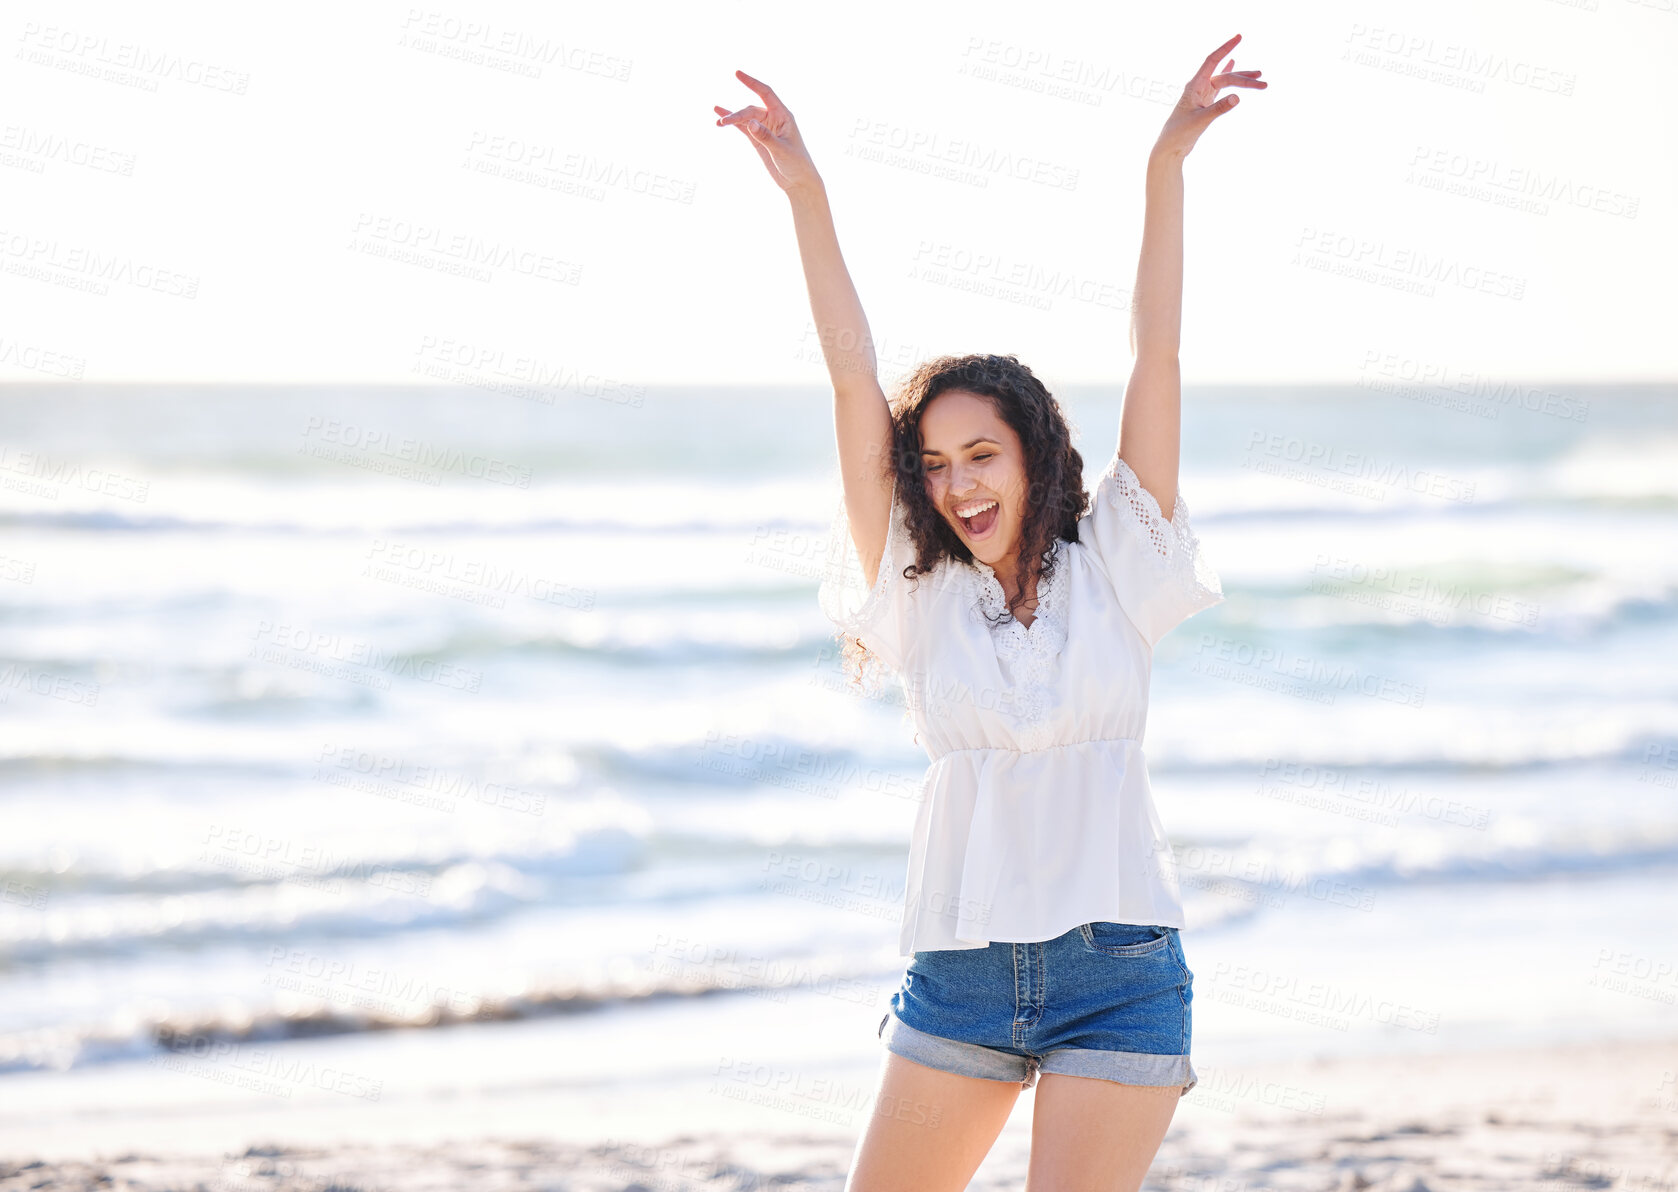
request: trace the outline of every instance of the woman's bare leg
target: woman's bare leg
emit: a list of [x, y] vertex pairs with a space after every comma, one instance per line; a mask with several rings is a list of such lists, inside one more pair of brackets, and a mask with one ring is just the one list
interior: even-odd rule
[[891, 1052], [885, 1054], [875, 1105], [853, 1159], [845, 1192], [962, 1192], [993, 1145], [1022, 1090], [1021, 1083], [957, 1075], [922, 1065]]
[[1059, 1073], [1042, 1073], [1037, 1082], [1026, 1192], [1137, 1192], [1168, 1130], [1182, 1093], [1179, 1086], [1143, 1086]]

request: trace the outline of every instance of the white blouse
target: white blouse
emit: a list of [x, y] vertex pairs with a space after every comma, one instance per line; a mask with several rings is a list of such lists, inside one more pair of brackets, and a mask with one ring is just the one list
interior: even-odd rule
[[885, 666], [864, 676], [896, 675], [929, 757], [908, 859], [899, 953], [1050, 940], [1086, 921], [1184, 926], [1175, 860], [1153, 801], [1143, 750], [1153, 646], [1187, 616], [1224, 600], [1219, 578], [1203, 557], [1180, 493], [1170, 522], [1115, 449], [1079, 525], [1079, 542], [1056, 539], [1057, 568], [1039, 590], [1037, 614], [1028, 628], [1015, 619], [989, 626], [1007, 607], [1002, 585], [988, 564], [943, 558], [934, 571], [909, 581], [900, 573], [915, 557], [895, 488], [888, 539], [875, 584], [868, 588], [840, 495], [818, 598], [824, 613], [843, 633], [855, 634]]

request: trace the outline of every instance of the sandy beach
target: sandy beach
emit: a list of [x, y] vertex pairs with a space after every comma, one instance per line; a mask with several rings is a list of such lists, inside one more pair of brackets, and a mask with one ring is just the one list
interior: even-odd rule
[[[1420, 1192], [1477, 1189], [1635, 1189], [1662, 1192], [1678, 1187], [1678, 1035], [1665, 1040], [1506, 1049], [1448, 1055], [1326, 1059], [1224, 1068], [1197, 1059], [1202, 1083], [1183, 1101], [1147, 1186], [1162, 1189], [1366, 1189]], [[704, 1100], [673, 1087], [606, 1090], [559, 1105], [542, 1093], [462, 1097], [459, 1102], [297, 1113], [295, 1107], [205, 1114], [169, 1133], [141, 1114], [89, 1114], [35, 1146], [9, 1124], [0, 1162], [0, 1190], [17, 1189], [327, 1189], [560, 1188], [591, 1192], [639, 1189], [842, 1189], [858, 1130], [793, 1122], [781, 1108], [739, 1101], [730, 1113], [686, 1112]], [[970, 1187], [977, 1189], [1021, 1188], [1026, 1170], [1034, 1095], [1028, 1091]]]

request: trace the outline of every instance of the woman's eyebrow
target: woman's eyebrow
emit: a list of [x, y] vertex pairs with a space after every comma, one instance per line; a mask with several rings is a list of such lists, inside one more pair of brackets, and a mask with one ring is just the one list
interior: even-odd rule
[[[980, 436], [961, 446], [963, 450], [970, 448], [982, 442], [992, 443], [994, 446], [998, 442], [985, 436]], [[943, 453], [935, 449], [923, 448], [921, 454], [935, 454], [942, 455]]]

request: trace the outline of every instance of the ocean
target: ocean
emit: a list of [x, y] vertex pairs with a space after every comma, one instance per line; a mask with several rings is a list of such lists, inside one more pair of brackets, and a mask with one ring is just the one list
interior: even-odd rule
[[[926, 762], [899, 698], [847, 691], [815, 588], [836, 483], [830, 394], [822, 388], [612, 388], [10, 385], [0, 401], [0, 1103], [38, 1105], [46, 1090], [188, 1085], [176, 1060], [287, 1090], [286, 1077], [241, 1066], [239, 1055], [356, 1055], [336, 1094], [364, 1097], [407, 1080], [662, 1080], [704, 1068], [715, 1038], [752, 1036], [790, 1063], [865, 1054], [904, 964], [895, 948], [915, 795]], [[1452, 1050], [1491, 1041], [1651, 1037], [1673, 1029], [1678, 996], [1678, 391], [1670, 386], [1448, 383], [1373, 373], [1363, 385], [1198, 389], [1185, 393], [1182, 491], [1227, 600], [1180, 625], [1157, 649], [1147, 747], [1157, 806], [1178, 854], [1195, 991], [1196, 1068], [1267, 1054]], [[1117, 435], [1120, 387], [1063, 386], [1091, 484]]]

